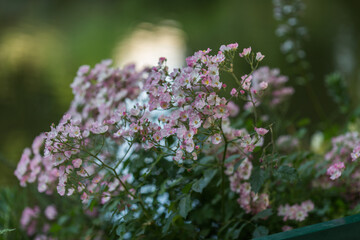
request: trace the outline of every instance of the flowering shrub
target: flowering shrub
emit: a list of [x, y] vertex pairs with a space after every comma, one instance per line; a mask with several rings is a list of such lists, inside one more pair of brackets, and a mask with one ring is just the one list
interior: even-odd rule
[[[54, 198], [60, 198], [59, 202], [70, 201], [73, 207], [68, 209], [53, 205], [29, 207], [25, 208], [21, 220], [21, 226], [28, 235], [40, 239], [54, 239], [59, 228], [66, 228], [69, 215], [83, 216], [85, 222], [92, 225], [91, 231], [69, 230], [67, 238], [86, 236], [90, 239], [102, 238], [127, 239], [145, 238], [188, 239], [236, 239], [240, 237], [258, 236], [299, 226], [318, 207], [311, 191], [291, 199], [286, 196], [305, 186], [299, 184], [299, 179], [309, 186], [315, 182], [313, 174], [302, 171], [310, 166], [314, 169], [323, 167], [325, 163], [318, 164], [313, 161], [316, 156], [308, 152], [295, 150], [299, 145], [299, 138], [285, 134], [275, 139], [275, 113], [286, 104], [287, 100], [294, 92], [294, 88], [285, 85], [289, 78], [280, 74], [279, 70], [266, 67], [257, 68], [264, 57], [260, 52], [255, 53], [251, 48], [245, 48], [238, 54], [238, 43], [221, 46], [219, 51], [211, 55], [211, 50], [198, 51], [186, 59], [186, 67], [171, 70], [167, 67], [165, 58], [160, 58], [157, 66], [138, 71], [132, 64], [122, 69], [111, 66], [111, 61], [105, 60], [91, 69], [88, 65], [80, 67], [72, 85], [74, 98], [69, 109], [57, 125], [53, 124], [48, 132], [42, 133], [35, 139], [31, 148], [25, 149], [15, 173], [22, 186], [36, 182], [38, 191]], [[359, 157], [359, 142], [356, 134], [333, 141], [333, 148], [325, 157], [333, 163], [326, 171], [332, 180], [339, 178], [345, 166], [344, 161], [354, 160]], [[238, 77], [234, 70], [234, 57], [243, 59], [250, 65], [250, 72]], [[229, 89], [222, 76], [231, 76], [237, 87]], [[313, 214], [319, 217], [324, 215], [320, 210]], [[315, 179], [325, 177], [325, 173]], [[319, 184], [313, 188], [324, 187]]]

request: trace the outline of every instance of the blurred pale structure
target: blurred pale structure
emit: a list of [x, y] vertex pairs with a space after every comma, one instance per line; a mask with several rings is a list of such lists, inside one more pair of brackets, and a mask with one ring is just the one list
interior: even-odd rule
[[135, 63], [138, 69], [147, 66], [153, 66], [157, 64], [160, 57], [166, 57], [169, 68], [171, 70], [175, 67], [180, 67], [184, 65], [185, 51], [186, 47], [185, 40], [185, 33], [177, 27], [173, 22], [164, 22], [164, 24], [156, 25], [145, 23], [140, 24], [129, 36], [119, 43], [115, 50], [114, 59], [115, 59], [115, 63], [121, 66], [131, 63]]

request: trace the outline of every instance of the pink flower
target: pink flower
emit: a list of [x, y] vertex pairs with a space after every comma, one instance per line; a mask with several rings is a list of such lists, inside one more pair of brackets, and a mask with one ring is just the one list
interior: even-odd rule
[[77, 138], [81, 137], [81, 132], [79, 127], [77, 126], [75, 126], [71, 125], [69, 131], [69, 136], [72, 137]]
[[225, 106], [227, 105], [222, 104], [218, 106], [215, 109], [215, 113], [214, 117], [217, 118], [225, 118], [229, 116], [229, 112], [227, 107]]
[[298, 209], [295, 214], [295, 220], [296, 220], [300, 222], [305, 220], [305, 219], [308, 215], [306, 211], [299, 209]]
[[358, 146], [354, 148], [352, 153], [351, 154], [352, 161], [354, 161], [360, 157], [360, 145], [358, 145]]
[[282, 228], [282, 231], [286, 232], [284, 231], [289, 231], [293, 229], [293, 227], [286, 225], [285, 224]]
[[106, 203], [110, 200], [111, 196], [112, 195], [108, 192], [104, 192], [101, 198], [101, 204], [105, 204]]
[[234, 88], [233, 88], [230, 93], [231, 96], [233, 96], [237, 97], [238, 95], [238, 93], [236, 89]]
[[20, 222], [22, 227], [24, 228], [30, 223], [33, 218], [37, 218], [39, 213], [40, 213], [40, 210], [38, 206], [36, 206], [33, 208], [27, 207], [23, 210]]
[[327, 174], [329, 175], [331, 180], [334, 180], [340, 177], [344, 168], [345, 168], [345, 166], [343, 162], [338, 162], [340, 163], [336, 163], [330, 166], [327, 170]]
[[252, 169], [253, 167], [252, 163], [246, 158], [247, 159], [243, 160], [239, 167], [237, 171], [237, 173], [240, 178], [241, 179], [248, 180], [250, 178]]
[[179, 151], [178, 149], [174, 158], [175, 161], [180, 161], [181, 160], [183, 155], [183, 152], [180, 148]]
[[64, 196], [65, 194], [65, 185], [58, 185], [57, 188], [57, 190], [60, 196]]
[[92, 132], [95, 134], [101, 134], [107, 132], [109, 127], [106, 125], [104, 125], [99, 122], [94, 122], [91, 127], [90, 130]]
[[86, 65], [83, 65], [82, 67], [81, 65], [77, 73], [78, 76], [82, 76], [87, 73], [88, 73], [89, 69], [90, 71], [90, 66]]
[[242, 88], [245, 90], [249, 90], [251, 85], [252, 80], [252, 76], [245, 75], [241, 77], [242, 81]]
[[87, 193], [85, 192], [83, 192], [83, 193], [80, 198], [81, 198], [82, 202], [85, 203], [88, 201], [89, 197]]
[[308, 201], [305, 201], [301, 203], [301, 207], [308, 212], [312, 211], [314, 208], [314, 203], [310, 200], [306, 200]]
[[260, 53], [262, 52], [257, 52], [256, 56], [256, 60], [260, 62], [261, 61], [262, 61], [265, 56]]
[[72, 161], [73, 166], [76, 168], [80, 168], [81, 164], [82, 164], [82, 160], [79, 158], [75, 159]]
[[231, 101], [229, 101], [229, 104], [228, 102], [227, 107], [229, 112], [229, 116], [233, 117], [237, 116], [239, 112], [239, 108], [238, 105]]
[[308, 215], [308, 213], [314, 209], [314, 205], [311, 200], [308, 200], [304, 202], [300, 204], [302, 205], [296, 204], [291, 206], [288, 204], [279, 206], [278, 211], [278, 216], [284, 216], [283, 221], [292, 220], [298, 221], [300, 222], [305, 220]]
[[261, 89], [264, 90], [268, 87], [268, 82], [264, 81], [263, 81], [259, 84]]
[[159, 142], [162, 138], [161, 134], [159, 133], [161, 132], [157, 132], [153, 135], [153, 139], [157, 142]]
[[133, 108], [130, 110], [130, 114], [133, 116], [138, 116], [140, 112], [141, 111], [137, 108]]
[[137, 125], [139, 124], [134, 123], [133, 122], [130, 126], [132, 132], [138, 132], [140, 129], [141, 128]]
[[211, 139], [212, 143], [216, 145], [217, 144], [221, 143], [222, 139], [221, 135], [219, 133], [214, 135], [211, 137]]
[[263, 136], [268, 133], [269, 130], [262, 128], [258, 128], [256, 127], [254, 128], [257, 133], [258, 134], [262, 136]]
[[234, 50], [236, 50], [238, 47], [238, 43], [231, 43], [233, 44], [223, 45], [220, 47], [220, 51], [223, 52]]
[[49, 220], [53, 220], [55, 219], [57, 215], [57, 211], [55, 207], [55, 205], [49, 205], [45, 210], [45, 215]]
[[196, 115], [191, 117], [190, 118], [190, 123], [189, 121], [190, 126], [194, 128], [198, 128], [200, 127], [202, 122], [199, 116], [200, 115]]
[[244, 57], [247, 56], [251, 53], [251, 47], [247, 48], [244, 48], [242, 53], [239, 54], [240, 57]]
[[54, 165], [57, 166], [61, 164], [67, 160], [66, 156], [65, 155], [61, 153], [56, 153], [58, 154], [53, 155]]

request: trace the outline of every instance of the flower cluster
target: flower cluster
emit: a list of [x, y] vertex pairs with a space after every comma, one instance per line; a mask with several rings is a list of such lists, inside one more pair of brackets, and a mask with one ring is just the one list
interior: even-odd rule
[[[284, 85], [288, 80], [287, 76], [280, 75], [279, 69], [271, 69], [268, 67], [261, 67], [253, 73], [251, 90], [255, 95], [255, 100], [254, 100], [257, 104], [257, 106], [261, 104], [261, 102], [267, 101], [272, 108], [284, 102], [288, 97], [294, 93], [294, 89], [292, 87], [288, 87]], [[250, 103], [245, 104], [245, 108], [249, 108], [252, 107]], [[265, 92], [264, 91], [265, 89], [269, 89]]]
[[283, 217], [283, 221], [291, 220], [300, 221], [298, 222], [304, 221], [307, 217], [309, 212], [311, 212], [314, 208], [314, 203], [310, 200], [308, 200], [303, 202], [299, 205], [300, 204], [290, 205], [288, 204], [279, 206], [278, 211], [278, 216], [282, 216]]
[[357, 159], [359, 152], [360, 137], [358, 132], [348, 132], [348, 133], [336, 137], [332, 139], [332, 148], [325, 156], [325, 160], [332, 162], [328, 168], [327, 173], [332, 181], [340, 177], [342, 173], [346, 166], [346, 163], [349, 163]]
[[128, 65], [123, 68], [117, 68], [111, 67], [112, 61], [110, 60], [105, 60], [100, 63], [95, 65], [93, 69], [86, 65], [80, 67], [75, 78], [73, 83], [71, 85], [73, 91], [74, 97], [68, 112], [73, 118], [81, 122], [85, 127], [89, 127], [95, 123], [102, 125], [104, 120], [107, 120], [112, 116], [113, 116], [116, 109], [125, 109], [125, 99], [134, 100], [140, 95], [140, 87], [144, 80], [144, 74], [146, 74], [147, 69], [140, 71], [135, 71], [135, 65]]
[[[87, 203], [91, 197], [101, 197], [100, 203], [105, 204], [114, 196], [123, 196], [125, 201], [136, 198], [139, 194], [129, 180], [133, 176], [122, 168], [122, 161], [135, 149], [154, 150], [159, 156], [164, 155], [171, 156], [175, 164], [181, 165], [185, 162], [195, 162], [200, 154], [206, 154], [227, 145], [228, 152], [223, 155], [238, 154], [242, 157], [226, 164], [226, 172], [229, 176], [232, 190], [239, 194], [238, 203], [248, 213], [257, 213], [269, 207], [269, 196], [265, 193], [256, 193], [252, 191], [248, 180], [252, 171], [251, 154], [256, 146], [263, 146], [263, 137], [269, 130], [256, 125], [251, 133], [244, 129], [235, 129], [230, 126], [229, 117], [236, 115], [239, 111], [238, 106], [221, 95], [226, 94], [226, 85], [220, 79], [220, 72], [232, 70], [232, 62], [238, 47], [237, 43], [221, 46], [219, 51], [214, 55], [210, 55], [211, 49], [199, 51], [186, 59], [187, 66], [169, 71], [165, 58], [160, 58], [158, 65], [138, 72], [131, 65], [124, 68], [111, 68], [111, 61], [103, 61], [92, 69], [88, 66], [81, 66], [72, 85], [73, 92], [75, 96], [70, 108], [57, 125], [52, 125], [50, 131], [39, 136], [34, 142], [32, 150], [26, 149], [15, 173], [23, 185], [37, 180], [39, 191], [50, 193], [55, 189], [62, 196], [78, 193], [83, 203]], [[239, 92], [243, 96], [252, 96], [253, 76], [251, 74], [242, 76], [238, 88], [230, 94], [234, 96]], [[264, 57], [261, 53], [254, 54], [249, 47], [239, 55], [251, 64], [253, 70]], [[119, 160], [118, 153], [119, 148], [127, 149], [125, 154]], [[261, 84], [262, 90], [266, 90], [267, 82]], [[241, 159], [245, 159], [240, 164], [236, 165]]]
[[[255, 146], [255, 145], [260, 146], [262, 145], [262, 135], [258, 135], [253, 138], [246, 134], [246, 130], [242, 130], [244, 135], [249, 137], [250, 141], [253, 141], [253, 146], [252, 144], [248, 145], [245, 149], [246, 152], [231, 152], [234, 154], [238, 154], [239, 157], [230, 162], [225, 165], [226, 169], [225, 174], [229, 175], [230, 185], [230, 189], [239, 195], [237, 202], [239, 203], [240, 207], [244, 209], [246, 213], [250, 213], [255, 214], [264, 210], [269, 207], [269, 198], [268, 194], [264, 193], [260, 194], [253, 192], [249, 181], [252, 173], [253, 165], [251, 161], [250, 162], [251, 155], [246, 155], [251, 153]], [[236, 151], [236, 149], [230, 149], [230, 151]]]
[[[109, 130], [116, 131], [113, 124], [120, 114], [126, 111], [125, 99], [130, 100], [136, 99], [140, 92], [140, 86], [144, 81], [143, 77], [146, 71], [137, 72], [134, 65], [129, 65], [122, 69], [110, 67], [111, 61], [107, 60], [102, 62], [91, 69], [87, 66], [81, 66], [72, 85], [75, 97], [68, 112], [63, 117], [57, 126], [51, 126], [51, 131], [40, 135], [35, 139], [31, 149], [25, 149], [15, 173], [22, 186], [33, 182], [38, 181], [38, 191], [50, 194], [56, 186], [60, 195], [65, 195], [65, 187], [69, 180], [67, 176], [71, 175], [73, 180], [73, 187], [69, 186], [67, 193], [69, 196], [76, 190], [82, 193], [82, 199], [86, 200], [88, 195], [85, 191], [85, 187], [88, 186], [88, 191], [95, 192], [95, 188], [99, 188], [104, 185], [109, 186], [101, 202], [106, 202], [110, 192], [122, 191], [121, 180], [100, 181], [103, 174], [96, 170], [98, 166], [86, 155], [81, 151], [92, 145], [94, 137], [101, 136]], [[103, 151], [101, 155], [107, 155]]]
[[[25, 230], [28, 236], [32, 236], [36, 234], [35, 238], [33, 239], [40, 240], [50, 240], [55, 239], [46, 235], [48, 234], [48, 233], [50, 229], [50, 224], [48, 223], [43, 224], [42, 227], [38, 224], [38, 220], [40, 216], [41, 212], [40, 208], [38, 206], [32, 207], [34, 208], [27, 207], [23, 210], [20, 223], [22, 228]], [[48, 206], [47, 206], [44, 212], [45, 217], [50, 221], [54, 220], [57, 216], [57, 211], [54, 205], [50, 205]]]
[[43, 151], [42, 151], [44, 143], [45, 138], [45, 134], [41, 134], [34, 139], [31, 150], [30, 148], [26, 148], [23, 153], [21, 158], [15, 171], [15, 175], [20, 181], [20, 186], [26, 186], [27, 183], [32, 183], [38, 180], [38, 191], [41, 192], [52, 193], [53, 189], [48, 187], [52, 185], [58, 178], [58, 169], [54, 168], [53, 164], [52, 159], [48, 157], [44, 157]]
[[335, 163], [330, 166], [327, 170], [327, 174], [329, 175], [331, 180], [334, 180], [340, 177], [344, 168], [345, 168], [345, 166], [343, 162], [337, 162], [339, 163]]
[[282, 151], [287, 152], [291, 151], [299, 147], [299, 141], [296, 137], [289, 135], [282, 135], [277, 138], [276, 143], [277, 148]]

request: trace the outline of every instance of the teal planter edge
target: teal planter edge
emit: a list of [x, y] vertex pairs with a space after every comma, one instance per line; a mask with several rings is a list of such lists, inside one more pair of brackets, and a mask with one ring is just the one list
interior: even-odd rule
[[292, 239], [326, 239], [328, 240], [333, 239], [360, 239], [360, 214], [350, 216], [329, 221], [307, 226], [289, 231], [285, 232], [278, 233], [258, 238], [254, 238], [254, 240], [269, 240]]

